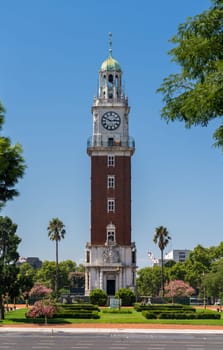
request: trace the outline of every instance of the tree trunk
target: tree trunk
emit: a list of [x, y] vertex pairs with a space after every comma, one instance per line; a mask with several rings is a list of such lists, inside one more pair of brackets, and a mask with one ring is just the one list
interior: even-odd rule
[[4, 307], [2, 295], [0, 292], [0, 320], [3, 320], [4, 318]]
[[56, 240], [56, 269], [55, 284], [55, 290], [57, 296], [58, 294], [58, 275], [59, 277], [58, 268], [58, 240]]
[[163, 299], [164, 295], [164, 271], [163, 256], [163, 250], [161, 250], [161, 296]]

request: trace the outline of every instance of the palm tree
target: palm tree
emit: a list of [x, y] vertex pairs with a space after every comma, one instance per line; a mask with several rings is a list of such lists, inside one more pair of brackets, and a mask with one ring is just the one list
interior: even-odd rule
[[163, 252], [167, 245], [168, 245], [169, 241], [171, 238], [167, 229], [168, 228], [162, 227], [164, 226], [160, 226], [155, 229], [154, 239], [153, 237], [153, 239], [154, 243], [158, 244], [158, 246], [161, 252], [161, 288], [162, 298], [164, 295], [164, 281], [163, 256]]
[[56, 242], [56, 266], [55, 285], [55, 291], [57, 295], [58, 293], [58, 278], [59, 274], [58, 267], [58, 243], [62, 238], [63, 240], [66, 232], [65, 230], [65, 226], [62, 221], [57, 218], [53, 218], [49, 223], [48, 230], [48, 236], [50, 239], [51, 240]]

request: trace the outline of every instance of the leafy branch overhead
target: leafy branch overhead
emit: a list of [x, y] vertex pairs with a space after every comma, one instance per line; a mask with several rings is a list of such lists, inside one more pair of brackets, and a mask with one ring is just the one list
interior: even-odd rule
[[[12, 145], [10, 139], [6, 137], [0, 136], [0, 210], [8, 200], [12, 200], [16, 196], [19, 194], [15, 186], [20, 178], [22, 178], [25, 170], [25, 164], [24, 160], [22, 156], [22, 147], [18, 144]], [[0, 102], [0, 129], [1, 131], [4, 120], [4, 114], [5, 110]]]
[[220, 118], [220, 126], [216, 130], [213, 136], [215, 140], [214, 145], [223, 148], [223, 123], [222, 119], [223, 113], [223, 13], [223, 0], [213, 0], [209, 9], [200, 14], [190, 18], [184, 23], [179, 25], [177, 34], [170, 40], [175, 46], [168, 52], [174, 62], [181, 67], [179, 74], [171, 74], [163, 80], [163, 82], [158, 91], [162, 93], [164, 105], [161, 112], [161, 116], [168, 122], [178, 120], [184, 122], [187, 128], [198, 125], [207, 126], [212, 119]]

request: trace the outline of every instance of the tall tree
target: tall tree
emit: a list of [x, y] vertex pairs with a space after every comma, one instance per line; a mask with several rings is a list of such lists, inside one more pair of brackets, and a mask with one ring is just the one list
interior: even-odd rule
[[2, 296], [7, 293], [10, 296], [12, 292], [14, 294], [15, 289], [19, 292], [18, 288], [12, 288], [17, 284], [17, 278], [18, 268], [16, 267], [16, 263], [19, 257], [19, 255], [17, 251], [19, 243], [22, 241], [16, 234], [17, 229], [17, 225], [13, 223], [9, 217], [4, 217], [0, 216], [0, 319], [4, 319], [4, 309]]
[[[18, 144], [12, 145], [10, 139], [2, 136], [0, 136], [0, 210], [4, 205], [7, 201], [12, 199], [19, 194], [17, 189], [14, 188], [20, 178], [23, 176], [25, 169], [25, 165], [24, 160], [22, 156], [22, 147]], [[1, 131], [4, 120], [4, 114], [5, 110], [0, 102], [0, 129]]]
[[59, 276], [58, 261], [58, 243], [62, 238], [63, 240], [66, 233], [65, 228], [65, 226], [61, 220], [58, 219], [60, 218], [54, 218], [49, 222], [48, 231], [48, 237], [52, 240], [56, 242], [56, 267], [55, 286], [55, 291], [57, 295], [58, 293], [58, 280]]
[[154, 266], [152, 267], [146, 267], [141, 269], [137, 271], [137, 289], [140, 296], [155, 297], [159, 294], [161, 285], [161, 270], [160, 266]]
[[167, 229], [168, 228], [162, 227], [164, 226], [160, 226], [155, 229], [155, 232], [153, 240], [155, 244], [158, 244], [158, 246], [161, 252], [161, 288], [162, 298], [164, 295], [164, 267], [163, 254], [164, 250], [168, 244], [171, 238]]
[[20, 293], [27, 302], [28, 299], [28, 294], [31, 288], [33, 287], [34, 283], [35, 270], [34, 269], [28, 262], [21, 264], [19, 267], [19, 272], [17, 278], [20, 291]]
[[212, 0], [210, 8], [202, 13], [190, 18], [184, 23], [179, 25], [177, 34], [170, 40], [175, 46], [169, 53], [173, 61], [177, 63], [181, 69], [178, 74], [172, 74], [165, 78], [161, 86], [158, 91], [163, 93], [163, 98], [164, 106], [162, 110], [161, 116], [168, 121], [173, 121], [178, 120], [184, 122], [187, 128], [198, 125], [207, 126], [210, 121], [215, 118], [220, 118], [220, 125], [216, 130], [213, 136], [215, 140], [215, 146], [220, 146], [223, 152], [223, 124], [222, 120], [223, 112], [223, 52], [222, 48], [223, 38], [223, 4], [222, 0]]

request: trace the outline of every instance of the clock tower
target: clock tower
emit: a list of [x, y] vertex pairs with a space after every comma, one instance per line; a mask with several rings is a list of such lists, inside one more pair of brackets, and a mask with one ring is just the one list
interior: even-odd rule
[[131, 158], [135, 149], [134, 139], [129, 136], [129, 116], [130, 108], [128, 104], [128, 99], [123, 90], [121, 65], [112, 56], [112, 39], [110, 33], [109, 56], [102, 64], [99, 73], [99, 87], [98, 96], [94, 98], [92, 109], [93, 123], [93, 129], [92, 136], [88, 139], [87, 152], [91, 159], [91, 228], [90, 241], [86, 246], [85, 273], [85, 294], [89, 295], [92, 290], [98, 288], [104, 290], [107, 294], [112, 296], [121, 288], [131, 288], [134, 292], [136, 281], [136, 250], [135, 243], [131, 241]]

